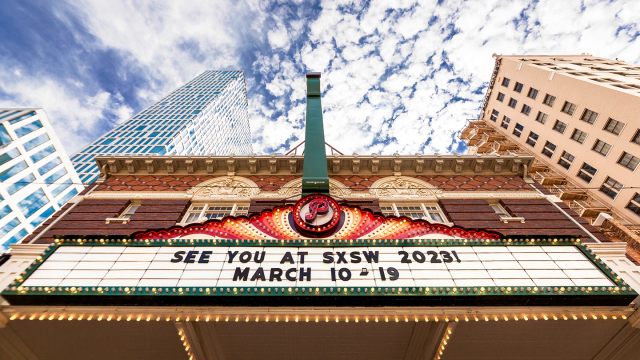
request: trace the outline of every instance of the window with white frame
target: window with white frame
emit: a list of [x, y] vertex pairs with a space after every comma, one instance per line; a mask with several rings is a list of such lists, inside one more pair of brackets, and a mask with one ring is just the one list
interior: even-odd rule
[[136, 211], [140, 206], [140, 203], [133, 202], [117, 217], [120, 219], [130, 219], [131, 217]]
[[227, 216], [234, 216], [247, 215], [249, 206], [245, 204], [213, 203], [205, 204], [192, 204], [189, 210], [183, 219], [183, 223], [201, 222], [212, 219], [221, 219]]
[[511, 216], [501, 205], [497, 204], [490, 204], [490, 206], [494, 211], [494, 212], [500, 216], [500, 218], [510, 218]]
[[391, 204], [384, 204], [380, 206], [384, 215], [406, 216], [415, 219], [423, 219], [429, 221], [442, 223], [446, 221], [444, 216], [437, 204], [430, 203], [410, 204], [395, 203]]

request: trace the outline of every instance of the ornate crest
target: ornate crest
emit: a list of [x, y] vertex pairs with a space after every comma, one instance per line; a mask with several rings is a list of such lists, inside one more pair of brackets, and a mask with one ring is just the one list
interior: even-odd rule
[[371, 186], [370, 193], [381, 198], [410, 197], [431, 198], [435, 199], [438, 195], [442, 194], [442, 190], [438, 189], [432, 185], [424, 181], [410, 177], [398, 176], [388, 177], [378, 180]]
[[330, 197], [322, 195], [310, 195], [299, 200], [293, 208], [293, 218], [296, 225], [302, 233], [321, 234], [334, 230], [339, 223], [340, 219], [340, 206]]
[[246, 198], [254, 196], [260, 193], [258, 186], [252, 181], [243, 177], [227, 176], [229, 177], [219, 177], [201, 183], [187, 192], [194, 195], [194, 197], [237, 197]]

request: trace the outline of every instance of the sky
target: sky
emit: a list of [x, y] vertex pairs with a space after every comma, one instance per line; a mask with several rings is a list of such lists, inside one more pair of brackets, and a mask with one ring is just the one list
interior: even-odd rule
[[493, 54], [590, 54], [640, 64], [640, 1], [557, 1], [446, 1], [248, 0], [184, 1], [162, 0], [59, 0], [55, 1], [3, 0], [0, 9], [0, 107], [43, 107], [70, 155], [205, 70], [239, 69], [245, 72], [253, 146], [255, 154], [284, 153], [304, 139], [306, 71], [322, 72], [322, 98], [326, 141], [345, 154], [466, 153], [466, 148], [456, 135], [468, 119], [477, 118], [494, 64]]

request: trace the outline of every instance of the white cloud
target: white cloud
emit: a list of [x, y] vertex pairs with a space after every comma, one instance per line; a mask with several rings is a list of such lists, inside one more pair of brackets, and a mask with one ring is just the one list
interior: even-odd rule
[[277, 48], [283, 48], [285, 51], [289, 49], [290, 42], [289, 39], [289, 35], [286, 28], [283, 23], [278, 23], [276, 27], [268, 32], [268, 37], [269, 43], [272, 47]]
[[492, 53], [587, 53], [634, 62], [640, 62], [637, 16], [640, 11], [640, 2], [632, 0], [609, 2], [592, 0], [578, 1], [543, 0], [533, 3], [524, 0], [450, 1], [371, 1], [323, 0], [317, 12], [308, 6], [254, 0], [218, 2], [153, 0], [145, 2], [86, 0], [71, 0], [73, 16], [62, 10], [53, 14], [71, 26], [78, 20], [89, 36], [76, 35], [75, 40], [89, 52], [113, 52], [123, 61], [119, 65], [145, 80], [134, 91], [137, 101], [122, 98], [116, 89], [106, 89], [80, 66], [78, 71], [94, 81], [35, 74], [20, 66], [0, 65], [0, 88], [14, 100], [3, 100], [1, 106], [40, 106], [44, 108], [71, 152], [101, 134], [99, 125], [107, 119], [114, 125], [133, 115], [132, 103], [149, 104], [206, 69], [245, 68], [255, 153], [286, 150], [285, 142], [304, 138], [305, 94], [304, 71], [321, 71], [326, 138], [329, 143], [346, 153], [449, 152], [458, 147], [455, 135], [466, 119], [475, 117], [484, 95], [476, 92], [489, 81], [494, 62]]

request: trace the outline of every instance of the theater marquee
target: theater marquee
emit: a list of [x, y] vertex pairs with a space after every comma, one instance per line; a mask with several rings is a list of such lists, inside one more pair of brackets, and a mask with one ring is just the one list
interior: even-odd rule
[[474, 239], [336, 240], [214, 240], [210, 239], [154, 240], [89, 240], [75, 239], [59, 240], [2, 294], [14, 303], [33, 303], [36, 295], [48, 297], [66, 295], [87, 301], [107, 295], [122, 297], [234, 297], [247, 296], [280, 297], [377, 296], [390, 297], [407, 296], [423, 298], [446, 297], [526, 296], [530, 297], [615, 296], [635, 294], [625, 283], [576, 239], [516, 238], [497, 240]]

